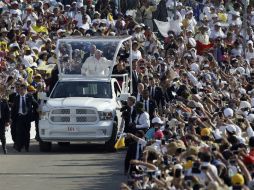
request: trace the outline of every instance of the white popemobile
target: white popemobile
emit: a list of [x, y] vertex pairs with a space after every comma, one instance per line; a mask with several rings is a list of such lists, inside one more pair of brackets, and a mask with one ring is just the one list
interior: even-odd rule
[[[52, 142], [58, 142], [59, 145], [65, 145], [71, 142], [104, 142], [108, 151], [113, 151], [115, 142], [119, 129], [120, 118], [117, 117], [117, 110], [122, 107], [120, 100], [126, 100], [129, 94], [130, 84], [129, 84], [131, 76], [127, 74], [119, 76], [112, 75], [113, 68], [119, 55], [120, 49], [126, 48], [130, 53], [132, 48], [131, 40], [131, 36], [123, 36], [119, 37], [107, 37], [85, 38], [67, 38], [59, 39], [57, 45], [57, 49], [59, 76], [59, 80], [55, 86], [49, 97], [45, 97], [45, 103], [39, 124], [40, 146], [40, 151], [50, 151], [52, 146]], [[112, 77], [123, 77], [123, 82], [120, 87], [117, 80]]]

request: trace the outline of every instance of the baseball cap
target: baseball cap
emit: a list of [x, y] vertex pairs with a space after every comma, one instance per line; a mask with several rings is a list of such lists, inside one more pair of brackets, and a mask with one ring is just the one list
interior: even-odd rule
[[209, 128], [203, 128], [201, 131], [201, 135], [202, 137], [207, 136], [209, 136], [211, 131], [210, 130]]
[[163, 124], [162, 120], [158, 117], [154, 117], [152, 120], [152, 124]]
[[244, 185], [244, 179], [243, 175], [242, 175], [238, 173], [236, 174], [235, 175], [231, 177], [231, 181], [233, 185]]
[[163, 132], [161, 130], [157, 130], [154, 134], [154, 138], [157, 139], [162, 139], [164, 136]]

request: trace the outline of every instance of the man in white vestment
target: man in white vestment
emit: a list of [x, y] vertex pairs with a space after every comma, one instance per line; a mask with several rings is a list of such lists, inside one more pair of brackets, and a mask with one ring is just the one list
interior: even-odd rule
[[112, 61], [108, 60], [104, 57], [102, 57], [102, 51], [98, 50], [96, 50], [94, 55], [87, 58], [82, 67], [81, 72], [83, 75], [90, 76], [107, 76], [109, 73], [110, 68], [112, 64]]

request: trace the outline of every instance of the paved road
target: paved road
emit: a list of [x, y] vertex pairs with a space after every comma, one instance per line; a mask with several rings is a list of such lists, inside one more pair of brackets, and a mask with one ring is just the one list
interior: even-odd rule
[[37, 142], [33, 142], [28, 153], [24, 152], [19, 153], [12, 149], [12, 145], [8, 144], [8, 155], [0, 155], [0, 190], [7, 190], [67, 190], [118, 190], [120, 182], [126, 180], [122, 173], [123, 173], [123, 163], [125, 152], [110, 153], [106, 153], [103, 151], [103, 147], [96, 145], [71, 145], [68, 147], [60, 147], [54, 144], [52, 153], [40, 153], [38, 147]]

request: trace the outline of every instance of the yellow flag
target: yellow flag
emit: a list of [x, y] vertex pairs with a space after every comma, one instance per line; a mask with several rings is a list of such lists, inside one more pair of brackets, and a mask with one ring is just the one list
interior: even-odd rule
[[120, 137], [117, 141], [114, 147], [116, 150], [120, 149], [125, 147], [125, 137]]
[[113, 21], [113, 17], [111, 13], [108, 14], [108, 19], [109, 21]]
[[38, 33], [44, 33], [48, 34], [48, 29], [44, 26], [39, 26], [41, 27], [34, 25], [36, 26], [32, 26], [33, 30]]

